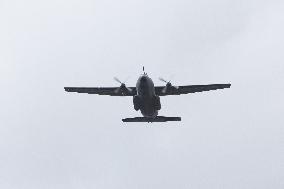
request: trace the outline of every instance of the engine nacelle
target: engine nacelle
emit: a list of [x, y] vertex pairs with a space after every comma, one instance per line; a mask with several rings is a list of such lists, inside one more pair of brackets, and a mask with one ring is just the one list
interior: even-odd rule
[[141, 98], [139, 96], [135, 95], [133, 98], [134, 109], [137, 111], [140, 109], [141, 109], [141, 103], [142, 105]]
[[159, 96], [155, 96], [154, 99], [154, 103], [153, 101], [155, 110], [160, 110], [161, 109], [161, 105], [160, 98]]

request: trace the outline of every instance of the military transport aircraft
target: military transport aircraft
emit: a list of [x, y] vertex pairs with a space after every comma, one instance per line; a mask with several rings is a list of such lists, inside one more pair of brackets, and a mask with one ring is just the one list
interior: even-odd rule
[[158, 78], [167, 85], [163, 86], [155, 86], [151, 78], [145, 72], [143, 66], [143, 74], [139, 78], [137, 82], [136, 87], [128, 87], [116, 77], [114, 79], [121, 84], [120, 87], [64, 87], [65, 91], [70, 92], [84, 93], [93, 94], [115, 96], [133, 96], [133, 104], [136, 111], [140, 110], [143, 116], [144, 117], [138, 117], [122, 119], [123, 122], [158, 122], [177, 121], [181, 121], [181, 117], [172, 117], [158, 116], [158, 111], [161, 109], [160, 96], [174, 95], [178, 95], [199, 92], [228, 88], [230, 88], [231, 84], [221, 84], [199, 85], [175, 86], [169, 81], [164, 80], [163, 78]]

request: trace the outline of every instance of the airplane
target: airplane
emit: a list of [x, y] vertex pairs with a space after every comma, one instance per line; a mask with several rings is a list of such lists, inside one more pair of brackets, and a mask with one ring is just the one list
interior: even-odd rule
[[160, 97], [162, 96], [175, 95], [179, 95], [207, 91], [221, 89], [230, 88], [232, 84], [220, 84], [198, 85], [176, 86], [172, 85], [171, 81], [167, 81], [162, 78], [158, 78], [167, 85], [163, 86], [155, 86], [152, 80], [145, 71], [143, 66], [143, 73], [138, 79], [135, 87], [126, 87], [125, 82], [121, 82], [118, 78], [114, 77], [114, 80], [120, 83], [120, 87], [64, 87], [66, 92], [72, 92], [92, 94], [102, 95], [117, 96], [133, 96], [133, 102], [134, 108], [137, 112], [140, 110], [143, 117], [139, 117], [129, 118], [122, 119], [123, 122], [158, 122], [177, 121], [181, 121], [181, 117], [172, 117], [158, 116], [158, 111], [161, 110], [161, 106]]

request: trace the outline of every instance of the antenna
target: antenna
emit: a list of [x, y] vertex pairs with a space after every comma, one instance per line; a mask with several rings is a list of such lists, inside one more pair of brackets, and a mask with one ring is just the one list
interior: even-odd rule
[[145, 72], [145, 67], [143, 65], [143, 74], [146, 75], [148, 74]]

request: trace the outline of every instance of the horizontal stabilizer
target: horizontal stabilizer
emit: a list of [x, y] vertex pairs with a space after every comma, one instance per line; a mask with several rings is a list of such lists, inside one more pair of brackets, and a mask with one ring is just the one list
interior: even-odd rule
[[158, 116], [154, 118], [143, 117], [139, 117], [129, 118], [122, 119], [123, 122], [149, 122], [147, 123], [152, 122], [160, 122], [175, 121], [181, 121], [181, 117], [170, 117]]

